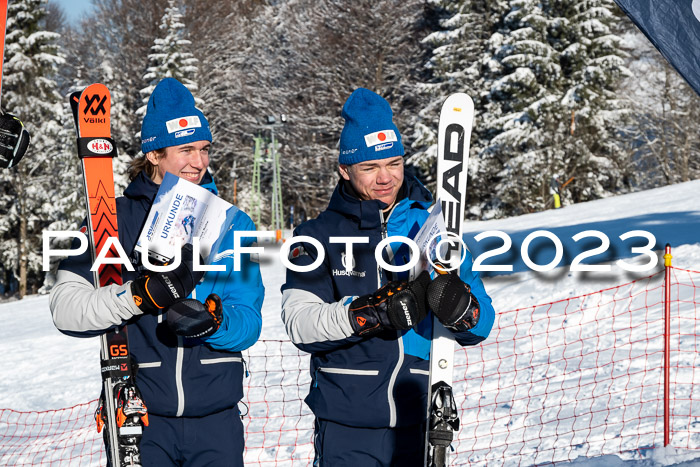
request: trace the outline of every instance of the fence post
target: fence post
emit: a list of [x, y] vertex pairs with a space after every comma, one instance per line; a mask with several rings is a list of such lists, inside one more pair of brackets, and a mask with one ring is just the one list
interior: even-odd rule
[[668, 446], [670, 441], [670, 348], [670, 313], [671, 291], [671, 271], [672, 261], [671, 248], [670, 244], [666, 244], [664, 258], [665, 273], [664, 284], [664, 446]]

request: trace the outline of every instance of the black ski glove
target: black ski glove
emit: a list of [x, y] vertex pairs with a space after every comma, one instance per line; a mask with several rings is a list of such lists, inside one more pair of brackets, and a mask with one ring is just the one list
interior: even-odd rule
[[[131, 291], [136, 305], [145, 313], [155, 314], [164, 311], [176, 301], [187, 298], [204, 274], [204, 271], [193, 271], [193, 249], [190, 243], [183, 245], [181, 252], [181, 264], [172, 271], [164, 272], [154, 272], [148, 271], [147, 274], [131, 282]], [[200, 264], [204, 263], [200, 255]]]
[[454, 274], [447, 273], [439, 275], [427, 286], [427, 300], [430, 308], [440, 321], [447, 328], [457, 332], [466, 331], [476, 326], [479, 320], [479, 305], [477, 299], [470, 293], [470, 287]]
[[0, 168], [9, 168], [17, 165], [24, 155], [29, 145], [30, 137], [22, 122], [16, 117], [8, 113], [0, 114]]
[[171, 305], [167, 313], [167, 322], [170, 328], [178, 335], [189, 338], [204, 338], [210, 336], [216, 332], [221, 324], [222, 320], [222, 305], [219, 296], [215, 294], [210, 294], [206, 299], [204, 304], [195, 299], [187, 299], [178, 301]]
[[425, 294], [430, 280], [429, 274], [424, 270], [415, 281], [390, 282], [372, 294], [359, 297], [350, 304], [349, 311], [349, 317], [354, 333], [360, 336], [370, 336], [387, 329], [404, 330], [410, 329], [424, 319], [427, 314], [427, 310]]

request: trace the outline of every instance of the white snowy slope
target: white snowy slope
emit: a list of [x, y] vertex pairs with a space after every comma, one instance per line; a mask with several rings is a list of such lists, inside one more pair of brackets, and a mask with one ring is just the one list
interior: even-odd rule
[[[643, 265], [651, 261], [648, 255], [632, 253], [631, 248], [646, 246], [646, 240], [639, 238], [622, 241], [619, 237], [626, 232], [640, 230], [652, 233], [656, 237], [655, 256], [667, 242], [673, 246], [673, 263], [676, 267], [700, 270], [700, 180], [686, 183], [502, 220], [465, 223], [465, 239], [475, 257], [502, 244], [501, 239], [491, 238], [477, 243], [473, 237], [481, 232], [497, 230], [506, 232], [514, 243], [507, 253], [492, 258], [484, 263], [514, 265], [514, 273], [485, 273], [485, 284], [498, 312], [579, 295], [625, 283], [637, 277], [647, 276], [662, 268], [662, 260], [648, 272], [627, 272], [614, 261], [621, 258], [629, 264]], [[23, 300], [0, 303], [0, 352], [4, 363], [0, 380], [0, 407], [21, 411], [38, 411], [68, 407], [95, 399], [100, 392], [97, 338], [82, 339], [65, 336], [55, 330], [50, 315], [47, 296], [29, 296]], [[280, 318], [280, 287], [284, 281], [285, 271], [279, 260], [279, 247], [267, 245], [261, 263], [266, 292], [263, 308], [263, 329], [261, 340], [287, 339]], [[547, 272], [533, 272], [522, 260], [521, 245], [527, 235], [536, 230], [546, 230], [555, 234], [563, 244], [563, 259], [557, 268]], [[607, 251], [583, 262], [590, 264], [601, 261], [611, 266], [608, 272], [571, 272], [567, 264], [580, 253], [600, 245], [600, 240], [590, 239], [575, 242], [572, 237], [587, 230], [597, 230], [609, 237], [611, 244]], [[700, 465], [689, 460], [697, 454], [655, 449], [653, 455], [634, 465]], [[555, 255], [551, 240], [539, 239], [531, 245], [528, 253], [536, 264], [548, 264]], [[630, 464], [612, 455], [598, 458], [580, 459], [573, 464], [593, 466]]]

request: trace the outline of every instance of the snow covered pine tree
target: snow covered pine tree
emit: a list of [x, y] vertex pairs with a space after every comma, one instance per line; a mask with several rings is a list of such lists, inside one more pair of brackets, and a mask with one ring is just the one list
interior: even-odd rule
[[[29, 145], [30, 137], [22, 122], [18, 118], [11, 114], [0, 111], [0, 168], [9, 168], [17, 165], [24, 155]], [[0, 49], [4, 53], [5, 35], [6, 29], [8, 0], [2, 0], [0, 3]], [[0, 57], [0, 96], [2, 87], [2, 64], [4, 60]]]

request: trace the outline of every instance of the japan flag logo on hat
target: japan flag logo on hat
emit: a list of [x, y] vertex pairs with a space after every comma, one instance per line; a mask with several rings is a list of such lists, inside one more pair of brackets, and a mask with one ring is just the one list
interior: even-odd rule
[[367, 147], [372, 147], [380, 144], [392, 142], [396, 142], [397, 140], [396, 133], [392, 130], [383, 130], [366, 135], [364, 136]]
[[191, 128], [196, 128], [202, 126], [199, 117], [195, 115], [196, 116], [190, 116], [173, 119], [166, 122], [166, 127], [169, 133], [173, 133], [177, 131], [185, 130]]

